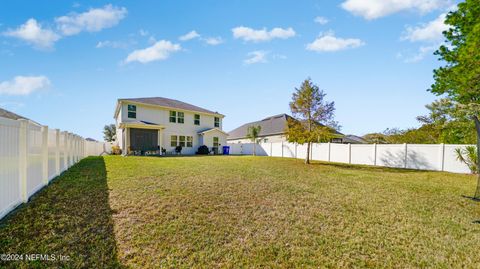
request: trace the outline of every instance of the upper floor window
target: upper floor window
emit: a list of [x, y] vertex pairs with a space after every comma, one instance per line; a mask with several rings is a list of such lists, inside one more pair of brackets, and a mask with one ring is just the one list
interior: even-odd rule
[[170, 111], [169, 122], [174, 123], [176, 122], [176, 111]]
[[177, 112], [177, 121], [178, 123], [182, 123], [183, 125], [184, 121], [184, 112]]
[[194, 117], [194, 124], [196, 125], [200, 125], [200, 115], [199, 114], [195, 114]]
[[136, 105], [132, 105], [130, 103], [127, 107], [128, 114], [128, 118], [136, 118]]
[[220, 127], [220, 118], [219, 117], [215, 117], [214, 120], [214, 127]]

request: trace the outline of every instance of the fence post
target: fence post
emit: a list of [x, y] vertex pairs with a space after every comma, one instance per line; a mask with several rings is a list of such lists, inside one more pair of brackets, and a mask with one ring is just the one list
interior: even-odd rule
[[376, 166], [377, 164], [377, 160], [376, 162], [377, 156], [377, 144], [375, 143], [373, 144], [374, 148], [374, 152], [373, 161], [373, 165]]
[[330, 158], [331, 154], [331, 142], [328, 142], [328, 158], [327, 159], [329, 163], [331, 158], [331, 156]]
[[270, 142], [270, 156], [273, 156], [273, 152], [272, 147], [273, 149], [273, 144], [274, 143]]
[[348, 150], [349, 162], [347, 163], [351, 164], [351, 143], [349, 143], [348, 146]]
[[283, 143], [283, 139], [281, 142], [281, 156], [283, 159], [284, 155]]
[[43, 176], [42, 174], [44, 186], [45, 185], [47, 185], [49, 180], [48, 175], [48, 169], [49, 171], [48, 165], [49, 161], [48, 144], [48, 133], [49, 131], [48, 126], [42, 126], [42, 168]]
[[60, 133], [59, 129], [55, 129], [55, 172], [56, 170], [55, 174], [56, 176], [60, 175]]
[[404, 167], [405, 168], [407, 168], [408, 158], [408, 144], [406, 143], [404, 143], [405, 152]]
[[440, 171], [444, 171], [445, 159], [445, 145], [446, 144], [442, 143], [440, 145]]
[[298, 144], [297, 143], [293, 144], [295, 145], [295, 158], [297, 158], [297, 148]]
[[28, 129], [28, 120], [23, 119], [19, 119], [20, 124], [19, 135], [19, 167], [20, 195], [24, 203], [28, 201], [27, 188], [27, 151]]

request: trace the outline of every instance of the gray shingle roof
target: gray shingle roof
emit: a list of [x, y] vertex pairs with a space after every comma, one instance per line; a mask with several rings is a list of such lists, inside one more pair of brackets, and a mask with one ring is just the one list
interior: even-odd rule
[[173, 108], [185, 110], [194, 111], [212, 114], [219, 114], [218, 112], [214, 112], [197, 106], [180, 101], [172, 99], [161, 97], [150, 97], [146, 98], [130, 98], [120, 99], [117, 101], [130, 101], [134, 102], [160, 106]]
[[14, 113], [4, 109], [0, 108], [0, 117], [2, 117], [14, 120], [24, 119], [29, 120], [29, 119]]
[[281, 114], [269, 117], [262, 120], [245, 124], [229, 132], [228, 140], [245, 138], [247, 134], [248, 128], [251, 126], [261, 126], [261, 130], [259, 136], [264, 137], [262, 136], [277, 135], [285, 133], [285, 129], [287, 126], [287, 119], [292, 117], [286, 114]]

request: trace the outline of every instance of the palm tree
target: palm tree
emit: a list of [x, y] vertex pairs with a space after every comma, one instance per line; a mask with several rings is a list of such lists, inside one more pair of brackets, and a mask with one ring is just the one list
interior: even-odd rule
[[247, 138], [251, 140], [253, 143], [253, 154], [255, 157], [256, 153], [256, 143], [257, 145], [259, 135], [261, 130], [261, 126], [250, 126], [249, 128], [248, 126], [247, 137]]
[[475, 174], [479, 172], [478, 165], [478, 158], [475, 146], [468, 146], [463, 149], [461, 148], [456, 148], [455, 151], [457, 156], [457, 160], [458, 160], [464, 163], [468, 166], [471, 171], [471, 172]]

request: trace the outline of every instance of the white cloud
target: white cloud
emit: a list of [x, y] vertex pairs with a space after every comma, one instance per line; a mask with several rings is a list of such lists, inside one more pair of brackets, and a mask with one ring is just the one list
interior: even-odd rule
[[92, 32], [97, 32], [103, 29], [112, 27], [118, 24], [125, 17], [127, 13], [127, 9], [123, 7], [116, 7], [111, 5], [107, 5], [102, 8], [93, 8], [83, 13], [72, 13], [68, 15], [55, 18], [55, 22], [57, 23], [57, 26], [61, 33], [66, 36], [73, 35], [77, 34], [83, 31]]
[[129, 45], [133, 43], [133, 42], [115, 41], [111, 41], [107, 40], [105, 41], [101, 41], [97, 43], [96, 48], [105, 48], [109, 47], [112, 48], [116, 48], [125, 49], [129, 47]]
[[0, 82], [0, 94], [11, 95], [28, 95], [36, 91], [46, 88], [51, 84], [48, 78], [44, 76], [15, 76], [12, 80], [8, 81]]
[[139, 32], [140, 37], [141, 36], [145, 36], [149, 35], [149, 32], [143, 29], [140, 29]]
[[281, 39], [287, 39], [295, 36], [295, 31], [290, 27], [286, 29], [280, 28], [273, 28], [270, 32], [265, 28], [258, 30], [253, 29], [248, 27], [241, 26], [232, 29], [233, 34], [234, 38], [238, 39], [242, 39], [245, 41], [260, 42], [269, 41], [276, 38]]
[[318, 23], [319, 24], [324, 25], [328, 23], [330, 21], [326, 18], [321, 16], [317, 16], [314, 20], [314, 22]]
[[194, 30], [186, 34], [179, 37], [179, 40], [184, 41], [192, 40], [193, 39], [198, 38], [201, 36]]
[[225, 41], [220, 37], [210, 37], [202, 39], [204, 40], [206, 44], [214, 46], [217, 45], [221, 44]]
[[266, 57], [268, 53], [269, 52], [263, 51], [253, 51], [247, 54], [247, 56], [250, 57], [244, 60], [244, 63], [248, 65], [258, 63], [266, 63], [267, 61]]
[[60, 39], [61, 37], [50, 29], [46, 29], [41, 26], [35, 19], [31, 18], [24, 24], [18, 27], [17, 29], [4, 32], [4, 35], [17, 38], [25, 41], [40, 49], [48, 49], [53, 47], [54, 43]]
[[181, 50], [181, 46], [178, 44], [174, 44], [169, 41], [164, 40], [160, 40], [150, 47], [144, 49], [136, 50], [128, 55], [124, 62], [127, 63], [137, 61], [141, 63], [146, 63], [154, 61], [158, 61], [167, 59], [170, 55], [170, 54]]
[[402, 37], [403, 40], [408, 40], [412, 42], [420, 41], [424, 41], [435, 42], [440, 41], [443, 37], [442, 32], [449, 28], [444, 22], [446, 18], [446, 13], [442, 14], [434, 20], [422, 25], [415, 27], [407, 27], [406, 31]]
[[357, 16], [361, 16], [369, 20], [375, 19], [403, 11], [413, 10], [422, 13], [426, 13], [436, 9], [445, 7], [451, 4], [449, 0], [347, 0], [341, 4], [342, 8]]
[[319, 52], [331, 52], [356, 48], [365, 45], [365, 42], [359, 39], [351, 38], [347, 38], [347, 39], [335, 37], [334, 32], [327, 32], [316, 39], [311, 43], [307, 44], [306, 50], [309, 50]]
[[435, 50], [441, 45], [439, 44], [434, 44], [436, 45], [426, 46], [421, 46], [415, 54], [405, 57], [404, 58], [403, 54], [398, 54], [398, 58], [402, 58], [405, 63], [414, 63], [418, 62], [422, 60], [428, 55], [432, 55]]

